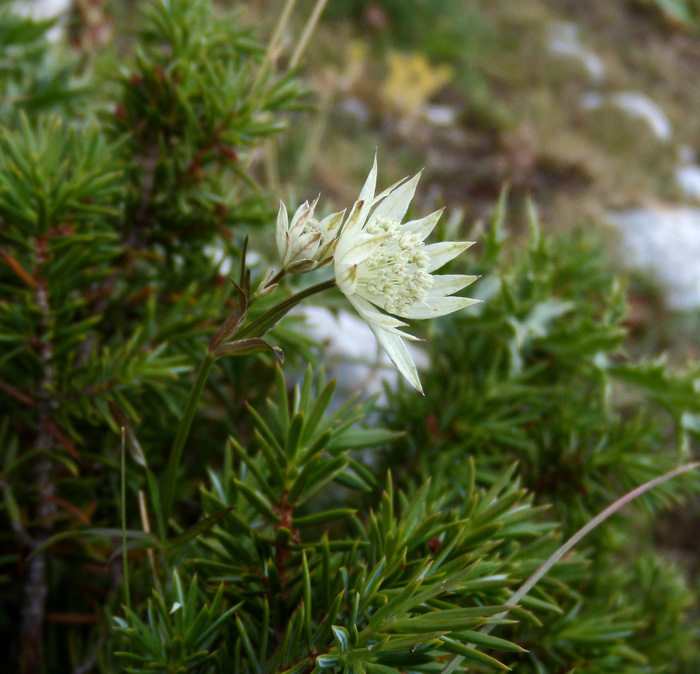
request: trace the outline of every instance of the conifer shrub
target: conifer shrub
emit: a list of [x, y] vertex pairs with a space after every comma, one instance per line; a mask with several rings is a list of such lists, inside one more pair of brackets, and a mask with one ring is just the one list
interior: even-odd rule
[[[135, 49], [114, 72], [86, 73], [78, 59], [59, 58], [44, 36], [50, 25], [1, 12], [0, 253], [0, 532], [0, 628], [6, 637], [8, 671], [47, 672], [429, 672], [697, 672], [699, 663], [695, 581], [654, 537], [655, 517], [697, 489], [693, 471], [657, 487], [593, 532], [513, 606], [511, 596], [560, 544], [616, 498], [688, 460], [698, 427], [697, 366], [674, 372], [659, 357], [639, 361], [626, 353], [625, 290], [604, 266], [600, 250], [585, 236], [557, 239], [542, 232], [533, 211], [528, 241], [508, 240], [505, 195], [470, 259], [451, 262], [453, 272], [482, 275], [473, 287], [482, 302], [423, 326], [431, 367], [421, 374], [425, 397], [403, 383], [378, 399], [339, 395], [324, 373], [324, 350], [305, 335], [301, 319], [286, 312], [303, 302], [342, 300], [325, 270], [294, 276], [317, 251], [297, 229], [286, 274], [270, 243], [276, 207], [252, 160], [268, 138], [287, 131], [288, 114], [309, 105], [297, 72], [273, 64], [272, 51], [234, 15], [221, 16], [205, 1], [174, 0], [145, 4]], [[312, 218], [307, 204], [294, 217]]]

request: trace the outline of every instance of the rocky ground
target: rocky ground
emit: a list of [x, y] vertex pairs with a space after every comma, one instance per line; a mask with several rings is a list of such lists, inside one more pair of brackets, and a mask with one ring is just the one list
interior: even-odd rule
[[[504, 182], [510, 186], [514, 231], [522, 229], [525, 197], [532, 196], [548, 229], [595, 228], [609, 244], [610, 263], [627, 270], [632, 282], [633, 323], [654, 335], [655, 347], [671, 347], [680, 359], [699, 353], [694, 336], [700, 296], [700, 115], [700, 40], [649, 4], [635, 1], [514, 0], [504, 3], [475, 0], [458, 16], [455, 3], [438, 3], [442, 15], [435, 14], [432, 37], [386, 38], [407, 19], [371, 2], [353, 15], [354, 23], [330, 19], [319, 33], [319, 50], [310, 57], [311, 81], [323, 92], [319, 123], [323, 149], [310, 164], [309, 186], [336, 195], [340, 202], [352, 197], [367, 163], [360, 160], [376, 146], [384, 156], [387, 181], [425, 165], [423, 191], [431, 205], [444, 203], [468, 222], [488, 214]], [[381, 45], [388, 41], [405, 56], [398, 65]], [[442, 84], [445, 66], [451, 71]]]

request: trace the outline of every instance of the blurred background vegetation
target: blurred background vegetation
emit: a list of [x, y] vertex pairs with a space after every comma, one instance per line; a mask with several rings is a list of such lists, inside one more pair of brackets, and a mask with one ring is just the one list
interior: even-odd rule
[[[60, 22], [27, 19], [44, 3], [20, 2], [0, 6], [0, 463], [2, 492], [0, 630], [8, 635], [10, 672], [251, 671], [440, 672], [453, 654], [465, 655], [464, 671], [656, 673], [700, 671], [697, 475], [667, 485], [606, 525], [556, 569], [490, 642], [473, 630], [549, 553], [614, 498], [697, 454], [700, 261], [699, 175], [700, 5], [693, 0], [508, 0], [329, 0], [306, 46], [300, 40], [317, 3], [79, 0], [64, 4]], [[353, 202], [376, 148], [382, 186], [426, 167], [411, 211], [417, 217], [445, 205], [439, 236], [476, 239], [473, 254], [454, 269], [483, 275], [472, 291], [485, 303], [417, 330], [425, 338], [425, 399], [399, 385], [385, 389], [381, 402], [345, 400], [356, 385], [340, 376], [337, 394], [318, 372], [333, 344], [319, 344], [298, 313], [271, 332], [286, 354], [284, 378], [269, 356], [222, 360], [211, 378], [185, 456], [173, 521], [160, 521], [158, 487], [195, 368], [211, 333], [233, 306], [229, 277], [237, 277], [246, 234], [254, 282], [275, 262], [273, 223], [279, 198], [291, 208], [320, 192], [327, 213]], [[123, 505], [127, 505], [131, 578], [125, 579], [118, 546]], [[125, 494], [121, 495], [120, 425], [130, 429]], [[392, 627], [372, 620], [396, 597], [406, 598]], [[331, 318], [345, 306], [335, 294], [318, 302]], [[646, 267], [633, 253], [635, 240], [650, 246]], [[352, 369], [364, 354], [342, 353], [334, 358]], [[284, 476], [270, 455], [285, 446]], [[277, 35], [279, 17], [294, 4], [288, 25]], [[446, 577], [459, 589], [440, 595]]]

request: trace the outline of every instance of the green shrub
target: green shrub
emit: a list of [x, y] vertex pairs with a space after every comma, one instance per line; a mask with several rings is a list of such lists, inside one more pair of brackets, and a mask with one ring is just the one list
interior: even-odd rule
[[[503, 199], [468, 271], [484, 275], [474, 287], [485, 302], [431, 324], [425, 336], [432, 367], [423, 376], [425, 398], [401, 384], [382, 404], [356, 396], [343, 401], [323, 373], [323, 350], [303, 334], [298, 316], [281, 319], [286, 311], [333, 281], [307, 286], [277, 274], [275, 294], [264, 294], [274, 202], [255, 178], [252, 156], [265, 139], [285, 131], [285, 114], [305, 105], [304, 91], [290, 72], [277, 73], [254, 35], [241, 28], [238, 15], [218, 17], [206, 1], [173, 0], [146, 5], [135, 53], [113, 78], [78, 76], [77, 61], [57, 70], [55, 52], [41, 37], [49, 26], [2, 14], [2, 93], [27, 92], [18, 106], [0, 108], [4, 124], [0, 140], [0, 473], [2, 488], [0, 554], [0, 625], [10, 647], [5, 658], [12, 670], [63, 672], [439, 672], [454, 665], [463, 671], [602, 672], [697, 672], [696, 596], [681, 567], [653, 542], [653, 515], [696, 489], [692, 476], [665, 483], [602, 527], [562, 561], [514, 608], [507, 605], [512, 594], [569, 535], [617, 497], [678, 465], [690, 453], [698, 426], [697, 367], [674, 373], [661, 360], [637, 361], [626, 354], [624, 290], [605, 268], [599, 251], [586, 236], [556, 240], [541, 233], [533, 213], [528, 242], [505, 245]], [[298, 382], [277, 364], [283, 350], [288, 362], [312, 362]], [[261, 262], [246, 266], [246, 233]]]

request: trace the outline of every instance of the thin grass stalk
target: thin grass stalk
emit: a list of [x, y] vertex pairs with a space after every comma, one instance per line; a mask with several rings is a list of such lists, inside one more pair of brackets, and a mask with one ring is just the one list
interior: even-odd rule
[[268, 47], [265, 54], [263, 71], [271, 64], [274, 52], [276, 50], [296, 4], [297, 0], [287, 0], [281, 14], [272, 36], [268, 44]]
[[[696, 468], [700, 467], [700, 462], [692, 462], [679, 467], [647, 482], [624, 495], [607, 507], [580, 529], [537, 568], [516, 592], [505, 602], [505, 606], [510, 607], [516, 606], [551, 568], [558, 561], [572, 549], [577, 543], [598, 526], [630, 502], [657, 486], [671, 479]], [[465, 658], [460, 655], [455, 655], [440, 674], [449, 674], [455, 670]], [[496, 623], [489, 623], [479, 630], [482, 634], [488, 634], [494, 629]], [[502, 619], [507, 615], [508, 610], [494, 616], [490, 620], [497, 621]]]
[[302, 35], [298, 42], [289, 64], [290, 70], [296, 67], [318, 22], [328, 0], [318, 0], [311, 15], [302, 33]]
[[[142, 526], [145, 533], [151, 533], [150, 521], [148, 515], [147, 504], [145, 494], [142, 489], [138, 491], [138, 500]], [[154, 550], [151, 548], [147, 548], [146, 552], [152, 571], [156, 591], [162, 596], [162, 588], [159, 577], [158, 577]]]
[[126, 429], [122, 425], [121, 430], [121, 504], [122, 545], [123, 567], [123, 577], [125, 604], [127, 608], [131, 609], [130, 584], [128, 561], [128, 555], [126, 529], [127, 528], [126, 521]]

